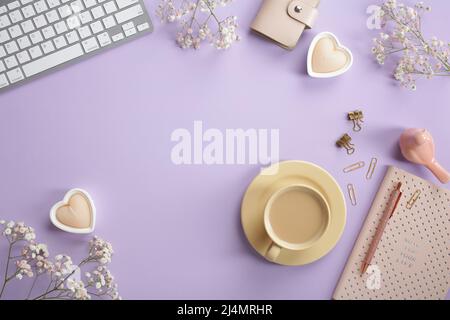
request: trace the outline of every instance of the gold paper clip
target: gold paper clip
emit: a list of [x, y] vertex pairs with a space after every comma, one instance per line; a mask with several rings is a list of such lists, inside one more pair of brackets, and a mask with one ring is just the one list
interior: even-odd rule
[[354, 185], [352, 184], [348, 184], [347, 187], [350, 200], [351, 204], [354, 206], [358, 205], [357, 204], [356, 194]]
[[338, 147], [344, 148], [347, 150], [347, 154], [351, 155], [352, 154], [355, 152], [354, 144], [351, 143], [352, 138], [347, 134], [344, 134], [336, 143]]
[[362, 111], [360, 110], [355, 110], [357, 111], [349, 112], [348, 115], [348, 119], [352, 121], [354, 125], [353, 130], [353, 131], [358, 132], [362, 130], [362, 124], [364, 121], [364, 116]]
[[365, 166], [365, 162], [364, 161], [360, 161], [345, 168], [343, 170], [344, 173], [348, 173], [359, 169], [364, 167]]
[[412, 209], [412, 208], [420, 196], [421, 194], [421, 190], [417, 190], [410, 199], [407, 203], [406, 208], [408, 209]]
[[378, 160], [377, 158], [372, 158], [370, 163], [369, 168], [366, 175], [366, 179], [369, 180], [373, 177], [373, 175], [377, 166]]

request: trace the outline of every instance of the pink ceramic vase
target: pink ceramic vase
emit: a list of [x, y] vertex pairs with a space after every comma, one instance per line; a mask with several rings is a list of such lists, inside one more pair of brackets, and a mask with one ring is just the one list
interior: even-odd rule
[[406, 129], [400, 137], [400, 147], [402, 153], [406, 159], [414, 163], [423, 165], [427, 167], [442, 183], [446, 183], [450, 182], [450, 173], [443, 168], [435, 159], [435, 146], [432, 135], [425, 129]]

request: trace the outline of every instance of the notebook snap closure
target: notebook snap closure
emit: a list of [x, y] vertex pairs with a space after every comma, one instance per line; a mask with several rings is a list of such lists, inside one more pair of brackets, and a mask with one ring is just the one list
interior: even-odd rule
[[310, 5], [307, 1], [303, 0], [291, 0], [288, 5], [287, 12], [290, 17], [295, 20], [303, 24], [306, 28], [310, 29], [313, 26], [318, 14], [317, 8]]

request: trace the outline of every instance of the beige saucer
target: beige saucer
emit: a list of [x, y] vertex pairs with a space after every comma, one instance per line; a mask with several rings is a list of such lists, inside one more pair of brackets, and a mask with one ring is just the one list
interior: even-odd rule
[[[330, 209], [330, 218], [329, 227], [320, 239], [311, 247], [307, 249], [298, 251], [283, 249], [275, 262], [282, 265], [295, 266], [304, 265], [316, 261], [328, 253], [336, 244], [343, 232], [346, 221], [346, 208], [344, 196], [339, 186], [333, 177], [326, 171], [320, 167], [311, 163], [300, 161], [285, 161], [264, 170], [252, 181], [245, 194], [242, 202], [241, 211], [241, 219], [244, 231], [248, 240], [252, 246], [258, 253], [264, 257], [268, 248], [273, 243], [265, 231], [264, 222], [264, 212], [266, 204], [270, 197], [281, 188], [291, 185], [300, 184], [308, 185], [319, 191], [327, 201]], [[276, 174], [269, 174], [274, 170], [274, 166], [278, 166], [278, 170]]]

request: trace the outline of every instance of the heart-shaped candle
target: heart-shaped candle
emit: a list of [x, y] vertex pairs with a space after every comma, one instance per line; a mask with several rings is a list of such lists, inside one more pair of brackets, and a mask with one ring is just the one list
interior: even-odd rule
[[89, 233], [93, 232], [95, 227], [96, 213], [95, 207], [91, 197], [85, 190], [79, 189], [72, 189], [67, 192], [63, 200], [55, 204], [50, 211], [50, 218], [53, 224], [58, 228], [64, 231], [74, 233]]
[[324, 32], [317, 35], [313, 40], [310, 46], [308, 54], [308, 73], [311, 77], [322, 78], [329, 78], [338, 76], [348, 71], [353, 63], [353, 55], [349, 49], [341, 45], [337, 37], [333, 34], [329, 32]]

